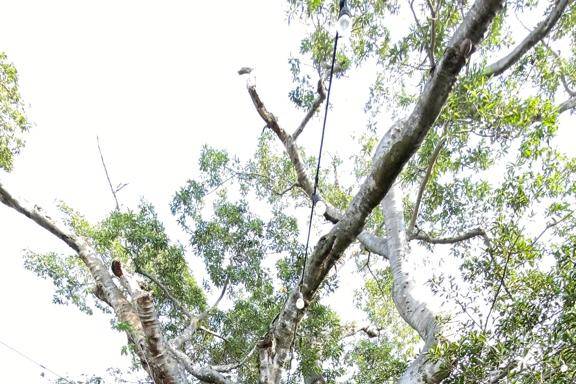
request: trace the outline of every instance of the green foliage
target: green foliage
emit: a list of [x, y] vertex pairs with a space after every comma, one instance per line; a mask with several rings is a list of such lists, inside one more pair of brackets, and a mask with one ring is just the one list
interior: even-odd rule
[[363, 269], [368, 269], [369, 275], [366, 279], [363, 289], [356, 293], [357, 308], [365, 313], [370, 324], [376, 329], [380, 330], [377, 337], [368, 339], [360, 337], [353, 345], [346, 358], [348, 364], [358, 368], [353, 378], [353, 383], [379, 383], [393, 381], [399, 377], [407, 367], [407, 362], [414, 357], [418, 343], [418, 335], [400, 318], [393, 302], [391, 293], [393, 281], [390, 269], [386, 268], [373, 273], [369, 258], [363, 265]]
[[76, 255], [61, 256], [55, 253], [40, 254], [29, 251], [24, 255], [24, 264], [25, 268], [35, 273], [42, 278], [51, 279], [56, 289], [53, 296], [53, 302], [57, 304], [71, 304], [76, 305], [83, 313], [92, 314], [92, 310], [88, 298], [92, 291], [92, 281], [87, 269]]
[[29, 129], [29, 124], [25, 116], [23, 104], [18, 86], [18, 78], [16, 69], [8, 60], [6, 54], [0, 52], [0, 168], [6, 171], [10, 171], [13, 166], [13, 158], [19, 151], [23, 145], [22, 134]]

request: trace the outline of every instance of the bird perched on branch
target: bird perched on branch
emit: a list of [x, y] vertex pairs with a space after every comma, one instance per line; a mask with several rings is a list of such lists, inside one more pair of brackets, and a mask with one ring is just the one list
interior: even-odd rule
[[238, 74], [241, 75], [250, 74], [252, 72], [253, 68], [249, 67], [243, 67], [238, 70]]
[[111, 269], [115, 276], [119, 278], [123, 276], [123, 273], [120, 261], [116, 260], [113, 260], [112, 263]]

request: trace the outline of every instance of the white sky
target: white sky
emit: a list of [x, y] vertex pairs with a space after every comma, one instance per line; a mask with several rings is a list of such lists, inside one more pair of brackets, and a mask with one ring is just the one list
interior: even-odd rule
[[[291, 109], [287, 96], [291, 83], [287, 60], [291, 53], [296, 54], [301, 36], [296, 27], [287, 25], [283, 8], [286, 1], [257, 0], [212, 2], [123, 0], [77, 1], [3, 0], [1, 4], [0, 48], [16, 66], [20, 75], [20, 87], [34, 126], [27, 138], [27, 146], [17, 160], [12, 175], [0, 174], [1, 181], [21, 195], [49, 209], [60, 199], [96, 221], [114, 207], [100, 162], [96, 142], [98, 134], [113, 181], [130, 183], [119, 195], [123, 203], [134, 207], [142, 196], [154, 204], [163, 218], [169, 219], [168, 204], [175, 190], [193, 175], [201, 146], [205, 143], [224, 148], [244, 158], [250, 155], [263, 126], [245, 90], [245, 81], [235, 73], [242, 66], [255, 66], [259, 92], [268, 107], [289, 131], [296, 127], [303, 115]], [[69, 252], [59, 241], [14, 211], [0, 205], [0, 339], [62, 375], [78, 380], [83, 372], [102, 374], [107, 367], [127, 366], [127, 360], [119, 354], [125, 337], [109, 328], [108, 318], [100, 315], [89, 317], [75, 309], [51, 304], [52, 284], [24, 270], [21, 257], [23, 249]], [[332, 97], [334, 107], [329, 115], [325, 151], [330, 152], [342, 148], [343, 138], [364, 127], [363, 106], [367, 98], [370, 73], [363, 71], [335, 81]], [[0, 366], [3, 382], [28, 383], [46, 383], [40, 376], [41, 369], [0, 345]], [[317, 118], [300, 139], [314, 146], [318, 143], [320, 125]], [[168, 228], [176, 233], [174, 222], [166, 222]]]
[[[27, 146], [17, 160], [12, 174], [0, 174], [3, 183], [20, 195], [50, 210], [60, 199], [95, 221], [114, 207], [100, 162], [95, 139], [99, 136], [113, 182], [130, 184], [119, 195], [122, 202], [135, 207], [141, 196], [155, 204], [163, 218], [169, 218], [168, 204], [175, 190], [193, 175], [201, 146], [206, 143], [225, 148], [244, 158], [250, 155], [263, 126], [251, 103], [245, 88], [245, 81], [235, 73], [241, 66], [256, 67], [258, 90], [269, 108], [290, 131], [297, 125], [303, 115], [291, 109], [287, 96], [291, 83], [287, 60], [291, 52], [296, 54], [301, 36], [295, 27], [286, 25], [284, 9], [285, 1], [264, 0], [207, 2], [173, 1], [63, 1], [3, 0], [1, 6], [0, 47], [19, 70], [21, 91], [34, 126], [27, 138]], [[127, 366], [127, 360], [119, 354], [125, 337], [109, 328], [108, 318], [100, 315], [86, 316], [74, 308], [51, 305], [52, 284], [23, 269], [21, 256], [23, 249], [70, 252], [59, 241], [16, 212], [0, 206], [0, 223], [0, 339], [60, 374], [76, 380], [83, 373], [102, 373], [108, 367]], [[339, 144], [334, 137], [351, 134], [349, 122], [354, 120], [358, 129], [363, 127], [362, 108], [368, 93], [367, 87], [350, 87], [359, 80], [353, 76], [334, 84], [333, 105], [346, 105], [345, 111], [334, 108], [329, 117], [329, 129], [339, 134], [327, 135], [326, 151]], [[0, 364], [3, 382], [44, 383], [40, 376], [42, 370], [0, 344]], [[319, 123], [315, 120], [300, 139], [317, 143], [319, 136]]]

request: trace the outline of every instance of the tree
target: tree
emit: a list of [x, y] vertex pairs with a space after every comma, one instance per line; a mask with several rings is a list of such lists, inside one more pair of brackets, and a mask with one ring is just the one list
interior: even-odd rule
[[[88, 223], [79, 213], [63, 205], [64, 224], [50, 218], [35, 206], [25, 204], [0, 184], [0, 200], [61, 239], [75, 254], [26, 254], [26, 267], [54, 281], [57, 301], [73, 303], [86, 312], [95, 307], [113, 314], [116, 328], [126, 333], [129, 352], [155, 383], [177, 383], [192, 380], [206, 383], [259, 382], [263, 383], [335, 381], [421, 383], [572, 382], [576, 373], [575, 259], [574, 206], [576, 162], [549, 146], [558, 129], [558, 116], [576, 108], [575, 7], [569, 0], [545, 4], [533, 1], [504, 2], [499, 0], [402, 2], [350, 1], [355, 18], [351, 44], [337, 54], [337, 76], [345, 76], [350, 67], [375, 64], [378, 72], [367, 107], [371, 121], [353, 163], [354, 177], [341, 177], [346, 165], [334, 156], [335, 176], [323, 171], [319, 180], [319, 196], [314, 196], [313, 173], [315, 162], [295, 143], [324, 100], [332, 43], [330, 25], [337, 12], [336, 2], [290, 0], [290, 17], [312, 25], [312, 32], [302, 40], [301, 57], [290, 60], [296, 88], [289, 94], [292, 101], [306, 111], [302, 123], [290, 134], [266, 105], [252, 82], [247, 85], [248, 95], [265, 124], [253, 161], [242, 163], [223, 150], [205, 147], [200, 156], [200, 172], [177, 192], [170, 208], [190, 238], [190, 249], [204, 261], [210, 286], [221, 290], [215, 303], [208, 302], [204, 290], [186, 266], [185, 247], [170, 241], [152, 206], [143, 202], [138, 211], [113, 210], [101, 223]], [[321, 302], [341, 281], [336, 268], [347, 252], [356, 259], [366, 287], [357, 300], [371, 324], [364, 326], [341, 324], [337, 312]], [[20, 144], [16, 134], [28, 128], [20, 105], [13, 66], [5, 65], [2, 76], [4, 113], [0, 133], [0, 164], [7, 171]], [[298, 221], [294, 215], [319, 198], [327, 207], [323, 217], [330, 225], [309, 253], [300, 241]], [[516, 42], [508, 29], [517, 24], [513, 13], [545, 15]], [[433, 276], [423, 270], [423, 258], [443, 258], [445, 265], [458, 265]], [[397, 119], [378, 141], [376, 129], [385, 112]], [[414, 23], [392, 36], [393, 21], [408, 15]], [[446, 301], [441, 311], [433, 306], [430, 290]], [[569, 47], [570, 54], [557, 54], [557, 46]], [[218, 308], [225, 296], [231, 308]], [[320, 79], [316, 87], [310, 82], [314, 75]], [[310, 62], [310, 71], [300, 64]]]

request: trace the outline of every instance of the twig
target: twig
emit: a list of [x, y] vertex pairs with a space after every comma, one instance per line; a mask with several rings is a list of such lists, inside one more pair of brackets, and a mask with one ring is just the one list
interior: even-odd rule
[[257, 348], [258, 343], [255, 343], [251, 350], [249, 351], [243, 359], [236, 363], [232, 364], [216, 366], [211, 367], [216, 371], [224, 373], [234, 370], [245, 364], [255, 351]]
[[125, 186], [124, 184], [121, 188], [115, 190], [111, 181], [105, 161], [102, 153], [99, 138], [97, 135], [97, 143], [98, 149], [103, 167], [105, 172], [106, 177], [112, 194], [115, 202], [115, 210], [119, 212], [120, 208], [119, 202], [117, 198], [116, 192]]
[[183, 312], [188, 319], [192, 319], [194, 317], [191, 312], [186, 309], [170, 292], [160, 281], [153, 276], [144, 271], [137, 265], [135, 265], [135, 271], [139, 274], [149, 279], [161, 289], [164, 293], [174, 304], [176, 306]]
[[559, 54], [552, 49], [543, 39], [541, 42], [543, 46], [547, 48], [551, 54], [555, 57], [560, 67], [560, 78], [564, 88], [567, 93], [572, 97], [576, 96], [576, 91], [571, 89], [566, 78], [565, 70], [565, 66], [563, 61]]
[[228, 342], [228, 339], [214, 331], [213, 331], [208, 328], [203, 326], [199, 326], [198, 329], [204, 332], [222, 340], [225, 342]]
[[313, 103], [312, 107], [310, 109], [307, 113], [297, 129], [296, 129], [292, 135], [292, 140], [295, 141], [299, 136], [302, 132], [309, 121], [321, 105], [325, 99], [326, 95], [323, 87], [322, 80], [319, 80], [317, 88], [318, 96]]
[[409, 238], [413, 232], [417, 218], [423, 194], [426, 186], [432, 173], [433, 168], [436, 161], [446, 141], [446, 137], [442, 137], [435, 148], [428, 165], [426, 173], [421, 183], [418, 193], [413, 213], [407, 231]]
[[422, 40], [422, 45], [424, 46], [428, 59], [429, 59], [431, 68], [435, 68], [435, 62], [434, 58], [433, 53], [430, 48], [431, 47], [426, 44], [425, 43], [425, 37], [424, 29], [419, 20], [417, 16], [413, 6], [414, 0], [409, 0], [408, 2], [414, 19], [419, 31], [420, 37]]
[[[508, 267], [509, 262], [512, 254], [510, 251], [507, 255], [502, 276], [500, 277], [499, 284], [493, 299], [488, 313], [486, 319], [484, 326], [484, 331], [486, 331], [490, 317], [502, 288], [505, 284], [504, 281], [507, 273]], [[520, 237], [518, 233], [514, 242], [511, 247], [513, 249]], [[511, 296], [510, 292], [509, 292], [505, 286], [507, 293]]]
[[571, 211], [566, 215], [562, 218], [558, 220], [553, 220], [550, 224], [549, 222], [546, 226], [535, 239], [531, 242], [530, 246], [534, 246], [547, 231], [552, 228], [568, 219], [573, 215], [574, 211]]

